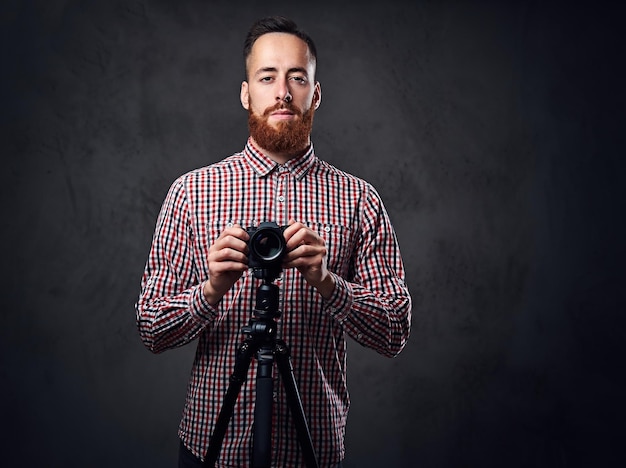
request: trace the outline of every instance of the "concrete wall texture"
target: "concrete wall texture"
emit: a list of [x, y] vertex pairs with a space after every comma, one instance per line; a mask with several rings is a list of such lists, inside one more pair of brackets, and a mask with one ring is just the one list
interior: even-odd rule
[[247, 117], [239, 102], [243, 36], [254, 19], [270, 14], [290, 15], [317, 40], [323, 97], [312, 134], [318, 156], [369, 181], [380, 191], [398, 233], [414, 303], [414, 326], [409, 344], [399, 357], [390, 361], [350, 341], [349, 382], [353, 404], [348, 423], [346, 467], [524, 467], [625, 466], [622, 438], [626, 430], [623, 360], [626, 334], [624, 279], [625, 145], [624, 41], [617, 3], [593, 4], [530, 2], [280, 2], [93, 0], [4, 1], [0, 7], [2, 70], [2, 306], [0, 310], [1, 466], [92, 467], [172, 467], [176, 463], [178, 425], [194, 346], [154, 356], [142, 347], [135, 326], [134, 305], [158, 210], [170, 183], [184, 171], [220, 160], [244, 147]]

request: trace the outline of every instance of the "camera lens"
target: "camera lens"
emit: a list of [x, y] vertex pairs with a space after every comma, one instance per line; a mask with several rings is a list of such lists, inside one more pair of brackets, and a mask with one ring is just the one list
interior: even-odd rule
[[250, 244], [256, 256], [266, 262], [269, 262], [278, 258], [282, 254], [285, 245], [284, 240], [281, 235], [272, 229], [260, 229], [254, 236]]

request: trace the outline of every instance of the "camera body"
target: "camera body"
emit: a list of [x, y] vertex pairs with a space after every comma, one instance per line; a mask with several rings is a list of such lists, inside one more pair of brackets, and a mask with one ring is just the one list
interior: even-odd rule
[[248, 227], [245, 229], [249, 236], [248, 245], [248, 266], [255, 270], [263, 270], [275, 272], [276, 276], [280, 273], [282, 260], [286, 252], [286, 243], [283, 233], [287, 226], [280, 226], [274, 222], [262, 222], [256, 227]]

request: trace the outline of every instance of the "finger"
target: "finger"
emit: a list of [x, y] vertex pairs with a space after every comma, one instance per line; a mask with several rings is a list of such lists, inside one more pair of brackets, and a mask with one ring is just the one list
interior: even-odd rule
[[320, 247], [324, 247], [325, 243], [324, 239], [315, 232], [308, 228], [305, 228], [300, 230], [291, 237], [287, 242], [288, 250], [293, 250], [297, 249], [300, 245], [308, 245]]
[[218, 237], [218, 240], [225, 239], [230, 237], [234, 238], [239, 239], [245, 242], [249, 239], [248, 233], [238, 225], [234, 225], [229, 227], [228, 227], [223, 230]]
[[244, 263], [235, 261], [222, 261], [220, 262], [214, 262], [211, 266], [210, 270], [212, 276], [219, 276], [223, 274], [234, 272], [242, 272], [248, 270], [248, 265]]
[[290, 219], [289, 225], [288, 226], [283, 233], [283, 236], [287, 242], [290, 238], [301, 230], [306, 228], [307, 227], [303, 224], [295, 221], [296, 220]]
[[237, 236], [225, 233], [222, 234], [209, 249], [215, 250], [232, 249], [242, 253], [247, 254], [247, 247], [248, 245], [246, 241]]
[[304, 226], [302, 226], [288, 237], [289, 238], [285, 237], [286, 241], [287, 249], [292, 250], [296, 248], [301, 245], [314, 243], [314, 239], [315, 235], [311, 230]]
[[[288, 266], [286, 265], [297, 261], [302, 258], [304, 262], [310, 263], [321, 262], [326, 256], [326, 249], [324, 246], [306, 245], [301, 245], [285, 254], [284, 263], [287, 268]], [[317, 256], [320, 260], [314, 260]], [[299, 262], [300, 266], [303, 263]], [[295, 264], [290, 266], [296, 266]]]
[[248, 232], [239, 225], [235, 224], [230, 228], [228, 229], [232, 230], [234, 236], [244, 241], [245, 241], [249, 240], [249, 236]]
[[216, 249], [209, 254], [209, 261], [214, 262], [227, 262], [232, 261], [240, 263], [247, 264], [248, 260], [248, 257], [246, 253], [241, 251], [234, 248], [219, 248], [221, 249]]
[[325, 271], [325, 264], [320, 258], [316, 257], [300, 257], [284, 264], [282, 268], [288, 269], [295, 268], [302, 273], [306, 280], [315, 279], [319, 273]]

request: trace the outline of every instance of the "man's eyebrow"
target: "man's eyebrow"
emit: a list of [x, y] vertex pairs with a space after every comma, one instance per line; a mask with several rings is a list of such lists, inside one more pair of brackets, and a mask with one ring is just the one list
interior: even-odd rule
[[271, 72], [273, 73], [277, 72], [277, 69], [274, 67], [264, 67], [257, 70], [254, 75], [256, 76], [260, 74], [265, 73]]
[[308, 76], [308, 72], [306, 68], [302, 67], [293, 67], [288, 70], [288, 73], [291, 73], [298, 72]]
[[[267, 73], [275, 73], [279, 70], [275, 67], [262, 67], [256, 71], [254, 75], [257, 76], [260, 74]], [[308, 72], [306, 68], [302, 67], [293, 67], [288, 70], [288, 74], [290, 74], [296, 72], [303, 73], [303, 74], [308, 76]]]

